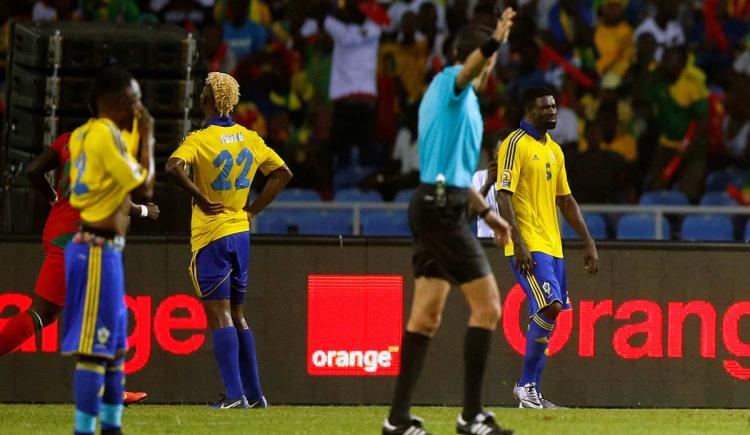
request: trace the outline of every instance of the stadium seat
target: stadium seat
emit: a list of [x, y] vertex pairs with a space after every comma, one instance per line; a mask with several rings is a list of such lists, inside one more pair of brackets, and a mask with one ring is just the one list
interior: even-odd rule
[[304, 213], [304, 219], [299, 222], [299, 233], [311, 235], [352, 235], [353, 210], [317, 210]]
[[[593, 238], [597, 240], [607, 239], [606, 223], [603, 216], [598, 213], [584, 213], [583, 216], [590, 233]], [[573, 228], [569, 225], [565, 219], [561, 217], [560, 219], [562, 223], [562, 235], [563, 239], [568, 239], [575, 240], [580, 239], [578, 235]]]
[[300, 223], [306, 218], [306, 214], [311, 211], [304, 209], [280, 208], [271, 208], [265, 210], [256, 217], [255, 217], [252, 225], [255, 232], [262, 234], [283, 234], [298, 233]]
[[[650, 214], [630, 214], [624, 216], [618, 221], [616, 231], [616, 238], [619, 240], [657, 240], [654, 215]], [[662, 217], [662, 235], [661, 240], [668, 240], [671, 228], [667, 219]]]
[[381, 195], [376, 191], [372, 191], [364, 192], [355, 188], [350, 189], [346, 189], [336, 192], [335, 197], [335, 201], [351, 203], [352, 202], [382, 202], [383, 200]]
[[734, 206], [738, 204], [735, 199], [729, 196], [726, 192], [714, 191], [712, 192], [710, 191], [705, 193], [701, 199], [700, 204], [702, 206]]
[[730, 168], [709, 173], [706, 179], [706, 191], [725, 191], [729, 184], [733, 184], [739, 186], [743, 184], [745, 176], [745, 172], [735, 168]]
[[394, 198], [394, 202], [401, 203], [408, 203], [416, 190], [417, 189], [403, 189], [399, 191], [398, 192]]
[[291, 189], [285, 189], [280, 192], [277, 196], [274, 201], [283, 202], [315, 202], [321, 200], [318, 192], [312, 189], [307, 189], [293, 188]]
[[688, 205], [689, 201], [686, 195], [680, 191], [672, 190], [663, 190], [659, 191], [651, 191], [643, 193], [638, 204], [645, 205], [666, 205], [679, 206]]
[[411, 233], [408, 221], [407, 210], [387, 210], [365, 209], [361, 211], [362, 234], [366, 236], [409, 236]]
[[718, 215], [701, 215], [697, 216], [689, 216], [683, 221], [681, 231], [681, 239], [687, 241], [730, 241], [734, 240], [734, 231], [732, 221], [728, 216]]
[[744, 236], [744, 241], [746, 242], [750, 242], [750, 221], [749, 219], [745, 227]]
[[358, 185], [360, 181], [373, 172], [373, 169], [369, 167], [354, 164], [346, 168], [336, 170], [334, 174], [334, 189], [338, 191], [344, 189], [354, 188]]

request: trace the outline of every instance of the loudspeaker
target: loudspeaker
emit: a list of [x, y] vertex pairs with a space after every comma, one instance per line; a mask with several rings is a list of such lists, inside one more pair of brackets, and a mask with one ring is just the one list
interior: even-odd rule
[[152, 25], [90, 22], [84, 23], [60, 22], [23, 22], [14, 24], [12, 43], [13, 47], [12, 62], [29, 67], [41, 69], [53, 69], [57, 58], [62, 73], [93, 71], [107, 65], [116, 64], [135, 73], [142, 72], [168, 74], [175, 78], [184, 78], [184, 72], [188, 66], [192, 66], [197, 61], [197, 52], [194, 41], [185, 30], [173, 25]]
[[[94, 78], [87, 76], [64, 76], [55, 80], [45, 72], [20, 66], [14, 66], [7, 84], [13, 105], [26, 109], [37, 110], [45, 110], [55, 105], [58, 112], [69, 113], [77, 112], [86, 114], [89, 112], [88, 99], [94, 83]], [[185, 101], [189, 102], [188, 112], [199, 107], [199, 89], [195, 80], [137, 79], [141, 87], [142, 99], [143, 103], [155, 117], [164, 115], [171, 116], [183, 116], [186, 106]]]

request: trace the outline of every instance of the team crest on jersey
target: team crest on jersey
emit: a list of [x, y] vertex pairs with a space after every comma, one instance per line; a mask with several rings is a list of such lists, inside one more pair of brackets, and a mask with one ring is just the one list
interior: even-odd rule
[[551, 288], [550, 283], [545, 281], [542, 286], [542, 288], [548, 297], [549, 296], [551, 295]]
[[110, 337], [110, 331], [105, 327], [100, 327], [97, 331], [96, 333], [97, 337], [97, 342], [101, 345], [106, 345]]
[[500, 187], [503, 188], [509, 188], [511, 187], [512, 179], [512, 175], [511, 171], [507, 170], [504, 170], [501, 176]]

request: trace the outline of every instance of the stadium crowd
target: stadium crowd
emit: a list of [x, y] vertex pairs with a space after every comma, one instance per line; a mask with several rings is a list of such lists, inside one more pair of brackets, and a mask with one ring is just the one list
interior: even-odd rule
[[[732, 166], [745, 169], [750, 158], [750, 106], [742, 102], [750, 87], [750, 0], [506, 0], [503, 4], [519, 11], [509, 44], [502, 45], [490, 87], [479, 96], [485, 124], [483, 161], [490, 158], [495, 144], [517, 126], [523, 114], [518, 99], [525, 88], [547, 84], [555, 90], [559, 104], [558, 125], [550, 134], [564, 149], [572, 188], [581, 203], [636, 203], [644, 190], [681, 189], [694, 204], [702, 197], [708, 172]], [[95, 20], [176, 24], [201, 34], [204, 68], [234, 74], [244, 91], [234, 116], [239, 123], [258, 132], [288, 162], [295, 175], [293, 186], [317, 189], [323, 199], [333, 199], [336, 190], [353, 187], [378, 191], [389, 201], [399, 189], [414, 187], [419, 183], [416, 137], [417, 107], [432, 76], [451, 63], [452, 38], [464, 25], [491, 25], [499, 10], [495, 0], [115, 0], [24, 0], [0, 3], [0, 19], [3, 23], [0, 50], [7, 50], [10, 20]]]

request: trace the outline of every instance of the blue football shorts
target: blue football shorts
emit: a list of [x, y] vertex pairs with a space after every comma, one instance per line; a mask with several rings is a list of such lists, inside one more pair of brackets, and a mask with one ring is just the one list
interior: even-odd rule
[[232, 306], [244, 303], [247, 285], [247, 272], [249, 260], [250, 239], [249, 232], [239, 232], [213, 241], [204, 247], [194, 252], [188, 270], [193, 284], [198, 294], [202, 300], [216, 300], [229, 299]]
[[531, 255], [534, 262], [534, 268], [532, 274], [526, 274], [519, 271], [514, 256], [508, 257], [513, 272], [517, 281], [522, 287], [526, 295], [529, 307], [529, 318], [556, 301], [560, 302], [565, 310], [570, 309], [570, 301], [568, 297], [564, 259], [555, 257], [541, 252], [532, 252]]

